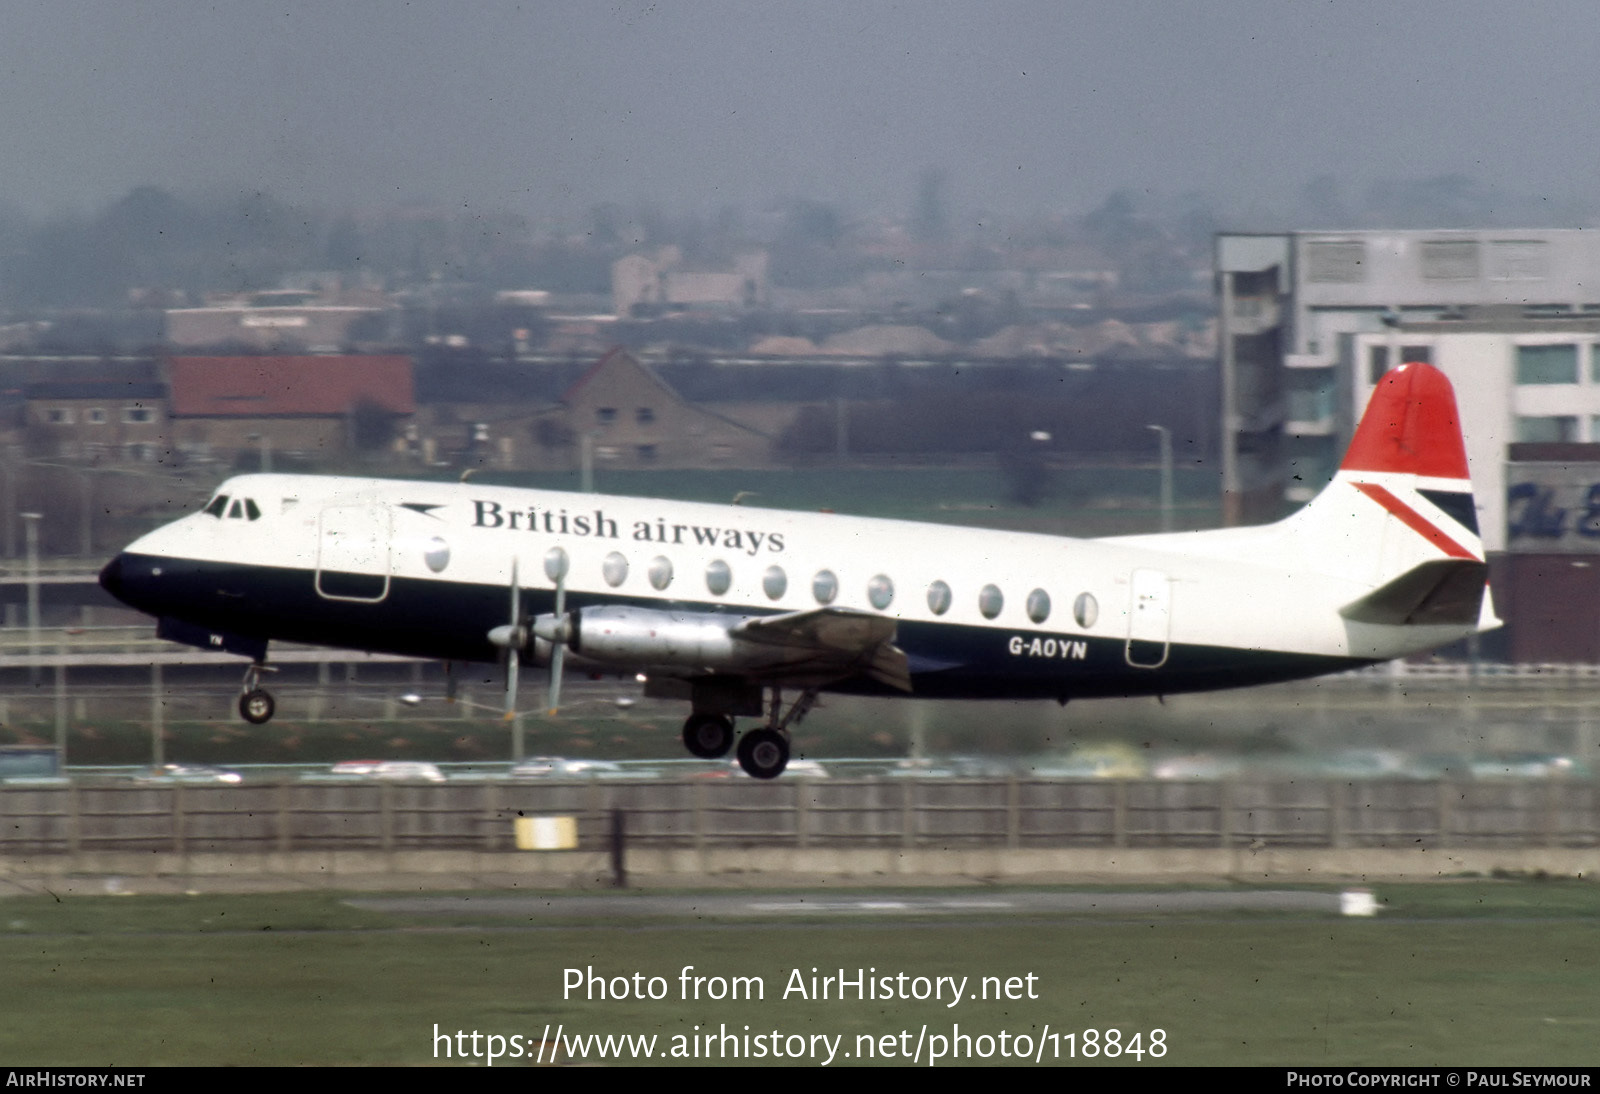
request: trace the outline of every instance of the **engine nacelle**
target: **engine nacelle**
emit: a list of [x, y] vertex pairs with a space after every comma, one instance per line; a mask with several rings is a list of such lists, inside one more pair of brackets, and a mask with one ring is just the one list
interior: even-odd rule
[[620, 606], [579, 608], [558, 620], [543, 616], [535, 626], [541, 636], [564, 642], [571, 651], [585, 661], [644, 669], [648, 667], [734, 672], [766, 668], [797, 658], [796, 651], [740, 639], [730, 632], [749, 617], [702, 612], [659, 610]]

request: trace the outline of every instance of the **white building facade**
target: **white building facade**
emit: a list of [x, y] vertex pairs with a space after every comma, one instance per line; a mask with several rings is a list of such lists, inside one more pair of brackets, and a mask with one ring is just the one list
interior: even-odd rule
[[1428, 359], [1453, 379], [1461, 405], [1487, 548], [1504, 550], [1507, 445], [1518, 442], [1600, 442], [1600, 231], [1507, 231], [1310, 232], [1269, 235], [1222, 235], [1217, 238], [1216, 270], [1220, 302], [1219, 341], [1223, 388], [1223, 463], [1226, 518], [1230, 524], [1267, 521], [1312, 495], [1331, 476], [1377, 375], [1406, 360]]

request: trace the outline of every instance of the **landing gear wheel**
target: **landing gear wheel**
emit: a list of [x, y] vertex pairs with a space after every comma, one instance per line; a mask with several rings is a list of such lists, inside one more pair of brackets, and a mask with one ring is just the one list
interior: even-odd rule
[[263, 689], [257, 688], [241, 694], [238, 704], [239, 713], [249, 723], [259, 725], [268, 722], [275, 714], [275, 702], [270, 693]]
[[717, 759], [726, 755], [732, 747], [734, 738], [733, 720], [723, 715], [698, 713], [692, 715], [685, 721], [682, 734], [683, 743], [691, 754], [702, 759]]
[[738, 743], [737, 756], [740, 765], [747, 774], [757, 779], [773, 779], [780, 775], [786, 767], [789, 757], [789, 743], [786, 737], [772, 729], [756, 729], [745, 733]]

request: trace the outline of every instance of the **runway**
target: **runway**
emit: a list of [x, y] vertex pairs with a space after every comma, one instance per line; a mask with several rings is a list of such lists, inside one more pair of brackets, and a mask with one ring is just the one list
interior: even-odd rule
[[759, 920], [780, 918], [861, 919], [929, 919], [994, 916], [1121, 916], [1171, 913], [1298, 912], [1337, 914], [1342, 909], [1340, 892], [1266, 891], [1151, 890], [1114, 892], [1032, 891], [979, 894], [909, 894], [891, 891], [842, 895], [836, 892], [679, 894], [633, 893], [567, 895], [518, 895], [484, 894], [354, 898], [344, 902], [360, 909], [408, 916], [473, 917], [487, 916], [536, 921], [697, 920]]

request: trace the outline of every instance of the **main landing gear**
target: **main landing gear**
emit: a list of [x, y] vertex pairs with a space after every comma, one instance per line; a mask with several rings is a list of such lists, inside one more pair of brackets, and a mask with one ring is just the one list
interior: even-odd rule
[[272, 718], [275, 712], [275, 700], [269, 692], [260, 686], [261, 678], [264, 673], [277, 670], [256, 661], [247, 669], [238, 702], [238, 709], [241, 717], [249, 723], [257, 725], [264, 724]]
[[[785, 713], [782, 708], [780, 688], [773, 686], [770, 715], [766, 726], [745, 732], [738, 742], [736, 755], [741, 768], [750, 776], [760, 779], [774, 779], [783, 773], [790, 758], [790, 726], [799, 723], [815, 704], [820, 689], [807, 687]], [[720, 714], [696, 711], [685, 721], [682, 740], [691, 754], [704, 759], [716, 759], [726, 755], [735, 741], [733, 718]]]
[[734, 739], [734, 723], [732, 718], [722, 714], [694, 713], [685, 721], [682, 734], [684, 745], [691, 754], [701, 759], [717, 759], [726, 755], [731, 749]]

